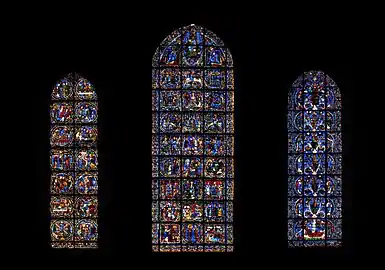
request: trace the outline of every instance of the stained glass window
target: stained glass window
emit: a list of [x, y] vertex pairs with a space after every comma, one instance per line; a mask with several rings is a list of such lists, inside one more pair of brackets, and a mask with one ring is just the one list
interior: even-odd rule
[[304, 73], [293, 83], [288, 99], [288, 218], [288, 243], [290, 247], [316, 247], [323, 246], [337, 247], [342, 245], [342, 149], [341, 122], [341, 97], [339, 89], [331, 77], [321, 71], [310, 71]]
[[69, 74], [68, 76], [58, 81], [54, 87], [51, 95], [50, 118], [51, 123], [50, 136], [50, 166], [51, 170], [50, 183], [50, 211], [51, 217], [50, 224], [51, 248], [97, 248], [98, 230], [98, 200], [97, 196], [98, 190], [98, 162], [97, 143], [98, 133], [97, 122], [98, 108], [96, 92], [93, 85], [86, 79], [76, 74]]
[[234, 148], [234, 77], [232, 56], [221, 40], [211, 31], [195, 25], [189, 25], [175, 31], [165, 38], [158, 48], [153, 58], [152, 83], [152, 178], [152, 243], [154, 252], [233, 252], [233, 208], [234, 174], [233, 158]]

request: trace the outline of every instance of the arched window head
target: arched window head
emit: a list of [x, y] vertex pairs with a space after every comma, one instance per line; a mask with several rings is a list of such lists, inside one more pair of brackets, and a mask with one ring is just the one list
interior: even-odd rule
[[51, 248], [97, 248], [98, 232], [98, 224], [97, 220], [98, 214], [98, 160], [97, 145], [98, 133], [97, 120], [98, 114], [97, 97], [94, 87], [88, 80], [74, 73], [59, 80], [53, 88], [51, 97], [50, 118], [51, 122], [50, 137], [50, 165], [51, 169], [50, 188], [50, 207], [51, 219], [50, 224]]
[[336, 84], [328, 75], [321, 71], [310, 71], [302, 74], [292, 85], [288, 99], [288, 120], [287, 124], [288, 132], [288, 241], [289, 247], [310, 247], [314, 246], [329, 247], [337, 247], [342, 245], [342, 145], [341, 122], [341, 97], [340, 92]]
[[165, 38], [155, 52], [152, 63], [152, 108], [153, 112], [152, 121], [152, 199], [152, 234], [153, 252], [233, 252], [233, 208], [234, 174], [233, 160], [234, 148], [234, 78], [232, 57], [229, 51], [215, 34], [208, 30], [195, 25], [189, 25], [175, 31]]

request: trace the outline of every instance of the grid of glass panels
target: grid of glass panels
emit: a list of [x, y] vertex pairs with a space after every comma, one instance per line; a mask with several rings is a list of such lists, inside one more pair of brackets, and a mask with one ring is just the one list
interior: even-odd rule
[[233, 208], [234, 174], [233, 156], [234, 152], [234, 85], [233, 62], [229, 51], [215, 34], [208, 30], [195, 25], [189, 25], [175, 31], [165, 38], [158, 48], [153, 58], [152, 83], [152, 178], [152, 240], [154, 252], [233, 252]]
[[93, 85], [87, 80], [75, 74], [70, 74], [64, 78], [58, 81], [52, 92], [51, 99], [50, 117], [51, 121], [50, 140], [51, 149], [50, 154], [51, 179], [50, 188], [50, 211], [51, 215], [50, 230], [52, 248], [97, 248], [98, 230], [98, 200], [97, 196], [98, 190], [98, 164], [97, 141], [98, 133], [97, 122], [98, 108], [96, 92]]
[[327, 75], [323, 71], [312, 71], [303, 73], [293, 84], [289, 94], [288, 111], [288, 223], [288, 241], [289, 247], [305, 247], [328, 246], [339, 247], [342, 243], [342, 147], [341, 120], [341, 95], [336, 83]]

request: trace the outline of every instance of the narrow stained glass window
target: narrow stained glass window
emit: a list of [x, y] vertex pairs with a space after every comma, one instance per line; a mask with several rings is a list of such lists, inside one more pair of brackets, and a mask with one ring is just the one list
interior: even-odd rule
[[51, 123], [50, 138], [51, 149], [50, 154], [51, 179], [50, 188], [50, 209], [51, 219], [50, 224], [51, 248], [97, 248], [98, 230], [97, 218], [98, 214], [98, 166], [97, 139], [98, 135], [97, 120], [98, 107], [95, 89], [89, 81], [75, 74], [69, 74], [68, 76], [58, 81], [54, 88], [51, 96], [50, 119]]
[[233, 208], [234, 174], [233, 158], [234, 148], [234, 80], [232, 56], [221, 40], [213, 32], [195, 25], [189, 25], [175, 31], [165, 38], [158, 48], [153, 58], [152, 83], [152, 178], [152, 243], [154, 252], [233, 252]]
[[341, 97], [339, 89], [334, 81], [327, 75], [320, 71], [310, 71], [304, 73], [293, 83], [288, 99], [288, 218], [288, 243], [290, 247], [309, 247], [322, 246], [337, 247], [342, 245], [342, 147], [341, 124]]

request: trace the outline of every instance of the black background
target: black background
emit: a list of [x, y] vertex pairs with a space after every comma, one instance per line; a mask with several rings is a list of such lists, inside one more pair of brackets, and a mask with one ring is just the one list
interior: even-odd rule
[[[26, 148], [34, 154], [28, 164], [37, 175], [34, 179], [27, 177], [24, 181], [34, 181], [27, 192], [30, 199], [29, 208], [25, 216], [30, 218], [32, 231], [22, 250], [25, 254], [36, 253], [38, 258], [69, 256], [88, 257], [122, 257], [140, 263], [143, 256], [162, 257], [174, 255], [151, 253], [151, 70], [152, 56], [160, 42], [175, 29], [193, 23], [209, 29], [222, 39], [233, 55], [235, 70], [235, 128], [236, 132], [235, 159], [236, 178], [235, 191], [235, 253], [223, 256], [246, 256], [258, 253], [260, 258], [270, 255], [289, 256], [298, 254], [352, 257], [359, 230], [356, 219], [355, 189], [358, 179], [362, 176], [365, 164], [360, 158], [366, 151], [364, 144], [365, 129], [358, 125], [364, 121], [362, 98], [358, 93], [355, 81], [359, 72], [358, 65], [347, 49], [354, 42], [348, 28], [342, 24], [321, 24], [284, 23], [274, 26], [273, 20], [257, 21], [253, 23], [226, 19], [212, 20], [195, 17], [190, 20], [157, 20], [153, 23], [150, 16], [139, 23], [133, 19], [105, 20], [81, 20], [71, 23], [52, 20], [26, 26], [21, 37], [16, 73], [19, 77], [18, 86], [23, 92], [28, 110], [34, 115], [34, 120], [24, 123], [34, 131], [28, 137], [35, 142]], [[344, 247], [339, 249], [304, 249], [288, 250], [287, 245], [287, 141], [286, 120], [287, 94], [293, 81], [303, 72], [313, 69], [321, 70], [333, 78], [341, 90], [343, 107], [343, 237]], [[99, 104], [99, 189], [100, 216], [99, 221], [100, 248], [96, 250], [51, 250], [49, 243], [50, 238], [49, 231], [49, 132], [50, 128], [49, 109], [51, 91], [56, 81], [70, 72], [76, 72], [91, 81], [96, 88]]]

